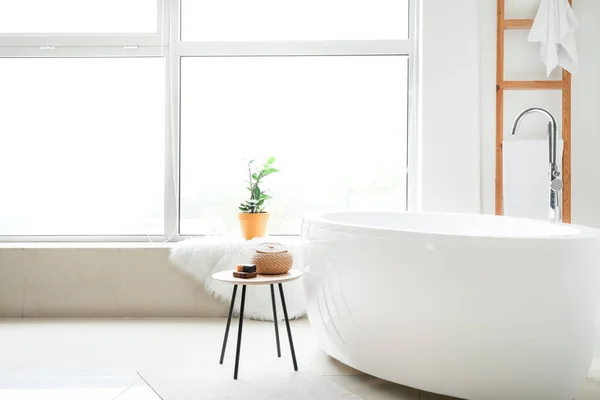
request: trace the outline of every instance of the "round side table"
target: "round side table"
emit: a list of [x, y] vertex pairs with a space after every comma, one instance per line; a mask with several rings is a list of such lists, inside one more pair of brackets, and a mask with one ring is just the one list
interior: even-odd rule
[[278, 358], [281, 357], [278, 323], [277, 317], [274, 286], [276, 284], [278, 285], [287, 331], [293, 363], [294, 371], [298, 370], [291, 330], [288, 317], [283, 288], [283, 283], [289, 282], [301, 278], [303, 272], [292, 269], [288, 273], [279, 275], [260, 275], [251, 279], [242, 279], [233, 277], [233, 270], [223, 271], [213, 274], [212, 278], [216, 280], [234, 285], [226, 326], [220, 359], [220, 364], [223, 364], [227, 343], [232, 314], [238, 286], [242, 286], [239, 322], [236, 354], [234, 372], [234, 379], [238, 378], [238, 372], [241, 343], [244, 314], [246, 286], [266, 285], [270, 285], [275, 331]]

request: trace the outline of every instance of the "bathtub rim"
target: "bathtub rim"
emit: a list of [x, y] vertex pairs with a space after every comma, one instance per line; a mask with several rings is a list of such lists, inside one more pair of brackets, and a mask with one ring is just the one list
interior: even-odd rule
[[[515, 240], [554, 240], [567, 240], [600, 238], [600, 229], [580, 225], [518, 217], [502, 216], [486, 214], [470, 213], [426, 212], [394, 211], [346, 211], [332, 210], [324, 213], [304, 215], [302, 219], [302, 232], [310, 224], [326, 225], [349, 229], [356, 233], [381, 235], [383, 233], [392, 236], [405, 234], [430, 236], [444, 238], [485, 239], [502, 241]], [[327, 219], [326, 215], [337, 214], [388, 214], [462, 217], [467, 216], [471, 218], [476, 217], [493, 220], [513, 220], [540, 225], [551, 225], [560, 229], [565, 228], [565, 234], [553, 235], [512, 235], [474, 234], [470, 235], [447, 232], [436, 232], [424, 230], [395, 229], [344, 222]]]

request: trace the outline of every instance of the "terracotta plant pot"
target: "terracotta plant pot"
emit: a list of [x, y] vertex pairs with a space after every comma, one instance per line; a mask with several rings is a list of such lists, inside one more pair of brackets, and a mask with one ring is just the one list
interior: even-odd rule
[[254, 214], [248, 213], [240, 213], [238, 214], [243, 237], [247, 240], [250, 240], [256, 237], [262, 237], [266, 235], [266, 228], [269, 217], [270, 219], [270, 214], [266, 212], [262, 213], [258, 213]]

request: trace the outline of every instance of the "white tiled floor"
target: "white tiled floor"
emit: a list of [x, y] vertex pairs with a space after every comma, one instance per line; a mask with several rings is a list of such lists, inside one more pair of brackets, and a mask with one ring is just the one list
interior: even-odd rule
[[[136, 372], [195, 362], [208, 356], [218, 358], [225, 320], [220, 318], [200, 319], [118, 320], [3, 320], [0, 325], [0, 400], [69, 400], [73, 399], [100, 400], [161, 400], [141, 378]], [[422, 392], [364, 375], [330, 358], [319, 350], [306, 320], [292, 322], [292, 326], [300, 368], [308, 369], [329, 379], [365, 400], [440, 400], [451, 398]], [[247, 367], [259, 367], [261, 358], [267, 352], [275, 353], [273, 323], [247, 321], [244, 326], [244, 345], [240, 373]], [[600, 382], [587, 380], [576, 400], [600, 400]], [[285, 332], [282, 324], [281, 338], [284, 361], [290, 363]], [[234, 351], [236, 327], [232, 320], [228, 356]]]

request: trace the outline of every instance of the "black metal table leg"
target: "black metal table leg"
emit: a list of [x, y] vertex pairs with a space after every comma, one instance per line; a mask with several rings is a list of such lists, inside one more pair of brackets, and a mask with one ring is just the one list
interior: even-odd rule
[[277, 353], [278, 357], [281, 357], [280, 343], [278, 327], [278, 319], [277, 317], [276, 306], [274, 288], [273, 284], [271, 284], [270, 287], [272, 303], [273, 311], [274, 324], [275, 328], [275, 333], [277, 349]]
[[292, 335], [286, 306], [282, 283], [278, 284], [281, 298], [282, 306], [284, 314], [285, 320], [288, 336], [290, 347], [294, 368], [295, 371], [299, 371], [298, 370]]
[[236, 354], [234, 374], [234, 379], [237, 379], [238, 375], [239, 360], [241, 347], [242, 332], [244, 315], [245, 298], [246, 290], [246, 285], [242, 285], [242, 289], [241, 302], [239, 319], [238, 336]]
[[226, 348], [228, 337], [230, 325], [232, 315], [236, 296], [237, 289], [237, 285], [234, 285], [231, 301], [229, 311], [226, 327], [220, 359], [220, 364], [223, 364], [225, 352], [226, 352]]

